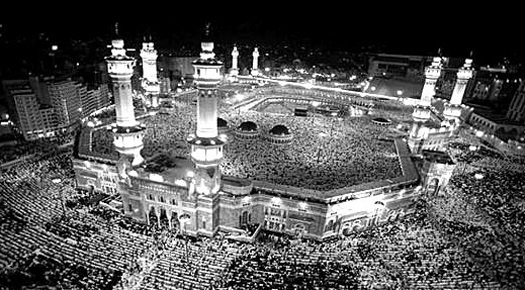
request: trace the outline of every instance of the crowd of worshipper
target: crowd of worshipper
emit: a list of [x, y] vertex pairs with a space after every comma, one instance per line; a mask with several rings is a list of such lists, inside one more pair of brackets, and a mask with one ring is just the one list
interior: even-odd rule
[[[229, 134], [221, 167], [223, 174], [243, 178], [262, 180], [287, 185], [322, 190], [328, 190], [381, 179], [391, 178], [401, 175], [401, 170], [393, 142], [385, 139], [391, 132], [391, 127], [374, 124], [371, 120], [374, 116], [367, 116], [356, 118], [335, 118], [317, 114], [306, 118], [297, 116], [253, 111], [241, 112], [224, 108], [220, 113], [220, 117], [226, 120], [233, 133], [243, 121], [251, 121], [256, 123], [264, 136], [274, 125], [285, 125], [293, 135], [293, 141], [288, 145], [274, 144], [267, 141], [262, 137], [251, 141]], [[168, 152], [175, 156], [189, 156], [189, 147], [186, 141], [187, 136], [195, 130], [195, 108], [185, 102], [175, 102], [167, 113], [159, 113], [140, 120], [147, 127], [142, 154], [146, 159], [163, 152]], [[112, 132], [102, 128], [92, 132], [92, 151], [106, 154], [114, 153]]]
[[[149, 225], [137, 223], [106, 207], [81, 201], [91, 199], [95, 193], [80, 192], [75, 189], [74, 176], [69, 153], [59, 153], [55, 156], [26, 162], [0, 172], [0, 286], [9, 289], [52, 287], [63, 289], [221, 289], [317, 288], [325, 289], [516, 289], [525, 284], [523, 273], [525, 260], [522, 248], [524, 238], [525, 186], [521, 171], [505, 171], [504, 167], [497, 170], [473, 164], [474, 168], [453, 176], [444, 195], [421, 197], [413, 214], [379, 227], [366, 230], [323, 243], [299, 239], [263, 231], [255, 244], [236, 242], [221, 238], [195, 238], [184, 235], [178, 227], [169, 230], [153, 223]], [[474, 178], [473, 173], [483, 173], [483, 179]], [[64, 207], [64, 201], [71, 203]]]
[[26, 157], [26, 158], [44, 154], [51, 151], [56, 150], [59, 146], [73, 141], [73, 135], [69, 133], [61, 133], [52, 138], [43, 139], [39, 139], [31, 141], [18, 140], [17, 144], [11, 145], [2, 145], [0, 152], [0, 164], [2, 164], [14, 160]]

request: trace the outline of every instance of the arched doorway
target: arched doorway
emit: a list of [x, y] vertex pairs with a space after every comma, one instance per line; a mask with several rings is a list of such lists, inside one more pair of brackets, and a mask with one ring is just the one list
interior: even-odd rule
[[169, 223], [166, 211], [163, 207], [160, 211], [160, 215], [159, 220], [160, 220], [159, 227], [162, 228], [167, 228], [169, 227]]
[[171, 218], [170, 220], [172, 228], [172, 231], [176, 233], [177, 232], [180, 230], [180, 221], [179, 221], [177, 212], [172, 212], [171, 214]]
[[302, 224], [296, 224], [294, 227], [294, 234], [295, 236], [300, 238], [301, 237], [305, 234], [306, 234], [306, 229], [304, 225]]
[[150, 225], [158, 226], [158, 220], [156, 212], [155, 207], [151, 206], [148, 215], [148, 221]]

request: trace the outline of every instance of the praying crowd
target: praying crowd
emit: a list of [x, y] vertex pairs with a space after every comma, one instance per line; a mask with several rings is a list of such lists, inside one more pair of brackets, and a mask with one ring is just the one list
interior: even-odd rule
[[[485, 178], [478, 181], [471, 173], [454, 175], [445, 196], [422, 197], [417, 204], [414, 214], [381, 226], [322, 243], [283, 236], [263, 231], [254, 244], [231, 241], [220, 236], [212, 239], [187, 237], [177, 228], [170, 231], [153, 224], [149, 226], [136, 223], [100, 205], [79, 202], [84, 197], [93, 197], [75, 189], [69, 154], [62, 154], [48, 159], [26, 163], [0, 173], [0, 225], [2, 233], [0, 237], [0, 285], [12, 289], [30, 288], [36, 285], [72, 289], [207, 289], [269, 289], [274, 288], [313, 289], [514, 289], [523, 284], [524, 258], [522, 247], [523, 238], [524, 190], [525, 183], [518, 172], [503, 172], [484, 170]], [[61, 178], [61, 183], [52, 182], [52, 178]], [[64, 207], [60, 205], [65, 201], [70, 203]]]
[[[190, 237], [176, 223], [171, 230], [151, 219], [150, 224], [138, 223], [99, 202], [105, 196], [96, 192], [86, 192], [76, 188], [70, 152], [59, 151], [0, 169], [0, 289], [280, 289], [521, 289], [525, 283], [525, 182], [522, 164], [513, 162], [482, 144], [470, 151], [471, 140], [459, 136], [449, 147], [450, 155], [458, 164], [447, 187], [441, 195], [420, 194], [416, 199], [413, 213], [379, 226], [335, 237], [329, 241], [317, 242], [261, 229], [254, 243], [243, 243], [228, 239], [224, 232], [219, 232], [214, 238]], [[255, 122], [262, 135], [256, 139], [245, 139], [229, 133], [222, 165], [222, 174], [322, 190], [401, 175], [390, 126], [378, 126], [370, 121], [379, 115], [400, 122], [388, 113], [387, 105], [375, 104], [377, 115], [349, 118], [321, 116], [293, 117], [278, 105], [265, 107], [266, 111], [221, 111], [219, 116], [227, 121], [233, 132], [242, 121]], [[167, 150], [178, 156], [188, 156], [186, 136], [195, 129], [195, 107], [188, 101], [175, 101], [173, 106], [141, 120], [147, 127], [142, 154], [146, 159]], [[113, 153], [111, 131], [97, 128], [84, 138], [92, 138], [92, 151], [108, 154]], [[293, 135], [292, 143], [278, 145], [266, 141], [263, 136], [277, 124], [285, 125]], [[254, 234], [255, 224], [247, 224], [244, 229]], [[391, 109], [403, 111], [402, 106]]]
[[267, 142], [261, 137], [254, 139], [246, 139], [236, 136], [225, 145], [225, 152], [222, 164], [222, 172], [227, 175], [264, 181], [280, 184], [322, 190], [328, 190], [381, 179], [393, 178], [400, 175], [401, 171], [394, 144], [391, 140], [387, 140], [389, 132], [388, 128], [373, 124], [370, 117], [348, 118], [335, 118], [319, 115], [309, 118], [286, 115], [251, 111], [240, 114], [234, 111], [229, 114], [225, 112], [223, 117], [230, 124], [239, 124], [245, 121], [251, 121], [257, 124], [261, 132], [267, 132], [274, 126], [278, 124], [285, 125], [293, 135], [292, 143], [284, 145]]

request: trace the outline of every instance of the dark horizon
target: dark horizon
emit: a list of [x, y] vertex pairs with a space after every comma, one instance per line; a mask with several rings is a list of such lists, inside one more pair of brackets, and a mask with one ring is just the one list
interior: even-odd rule
[[[306, 9], [287, 7], [273, 11], [266, 7], [254, 7], [255, 11], [247, 9], [239, 11], [225, 7], [218, 9], [199, 10], [186, 3], [166, 9], [165, 16], [158, 12], [145, 15], [136, 7], [117, 8], [120, 14], [107, 13], [112, 7], [98, 10], [95, 6], [83, 7], [78, 11], [67, 13], [45, 6], [41, 12], [37, 9], [23, 18], [3, 17], [2, 23], [5, 36], [34, 35], [43, 32], [54, 40], [108, 38], [112, 36], [115, 22], [119, 23], [120, 32], [123, 37], [139, 38], [151, 34], [156, 41], [185, 44], [189, 44], [199, 40], [205, 22], [211, 21], [217, 43], [236, 43], [280, 45], [287, 42], [331, 50], [356, 50], [371, 47], [382, 52], [406, 54], [436, 54], [439, 48], [444, 56], [468, 57], [472, 50], [475, 58], [484, 63], [494, 63], [506, 57], [518, 62], [525, 60], [522, 52], [525, 48], [517, 36], [518, 18], [513, 16], [512, 8], [480, 11], [466, 9], [455, 6], [431, 7], [420, 6], [420, 10], [413, 11], [399, 5], [378, 9], [369, 5], [360, 4], [347, 11], [339, 6], [327, 6], [319, 9], [305, 5]], [[160, 4], [151, 11], [162, 10]]]

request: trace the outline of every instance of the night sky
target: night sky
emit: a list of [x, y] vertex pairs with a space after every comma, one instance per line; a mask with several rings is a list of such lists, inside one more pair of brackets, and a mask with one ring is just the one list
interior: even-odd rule
[[[0, 11], [5, 28], [10, 34], [44, 32], [58, 39], [103, 37], [111, 36], [113, 24], [118, 20], [122, 35], [151, 34], [158, 38], [171, 38], [181, 42], [199, 35], [205, 22], [210, 21], [218, 38], [224, 42], [272, 42], [279, 44], [288, 41], [298, 42], [335, 49], [352, 49], [369, 45], [378, 46], [386, 52], [422, 54], [431, 54], [441, 48], [444, 55], [466, 57], [472, 49], [475, 56], [492, 61], [505, 57], [517, 58], [525, 48], [521, 40], [520, 8], [513, 4], [499, 2], [490, 4], [481, 2], [458, 5], [458, 1], [429, 2], [400, 4], [396, 2], [352, 1], [341, 3], [326, 1], [298, 2], [302, 4], [287, 4], [282, 1], [250, 1], [238, 2], [222, 1], [209, 6], [210, 1], [192, 1], [148, 2], [151, 6], [147, 8], [139, 2], [129, 2], [125, 7], [109, 1], [82, 1], [65, 7], [61, 4], [38, 3], [27, 8], [23, 2]], [[24, 13], [10, 13], [16, 10]]]

